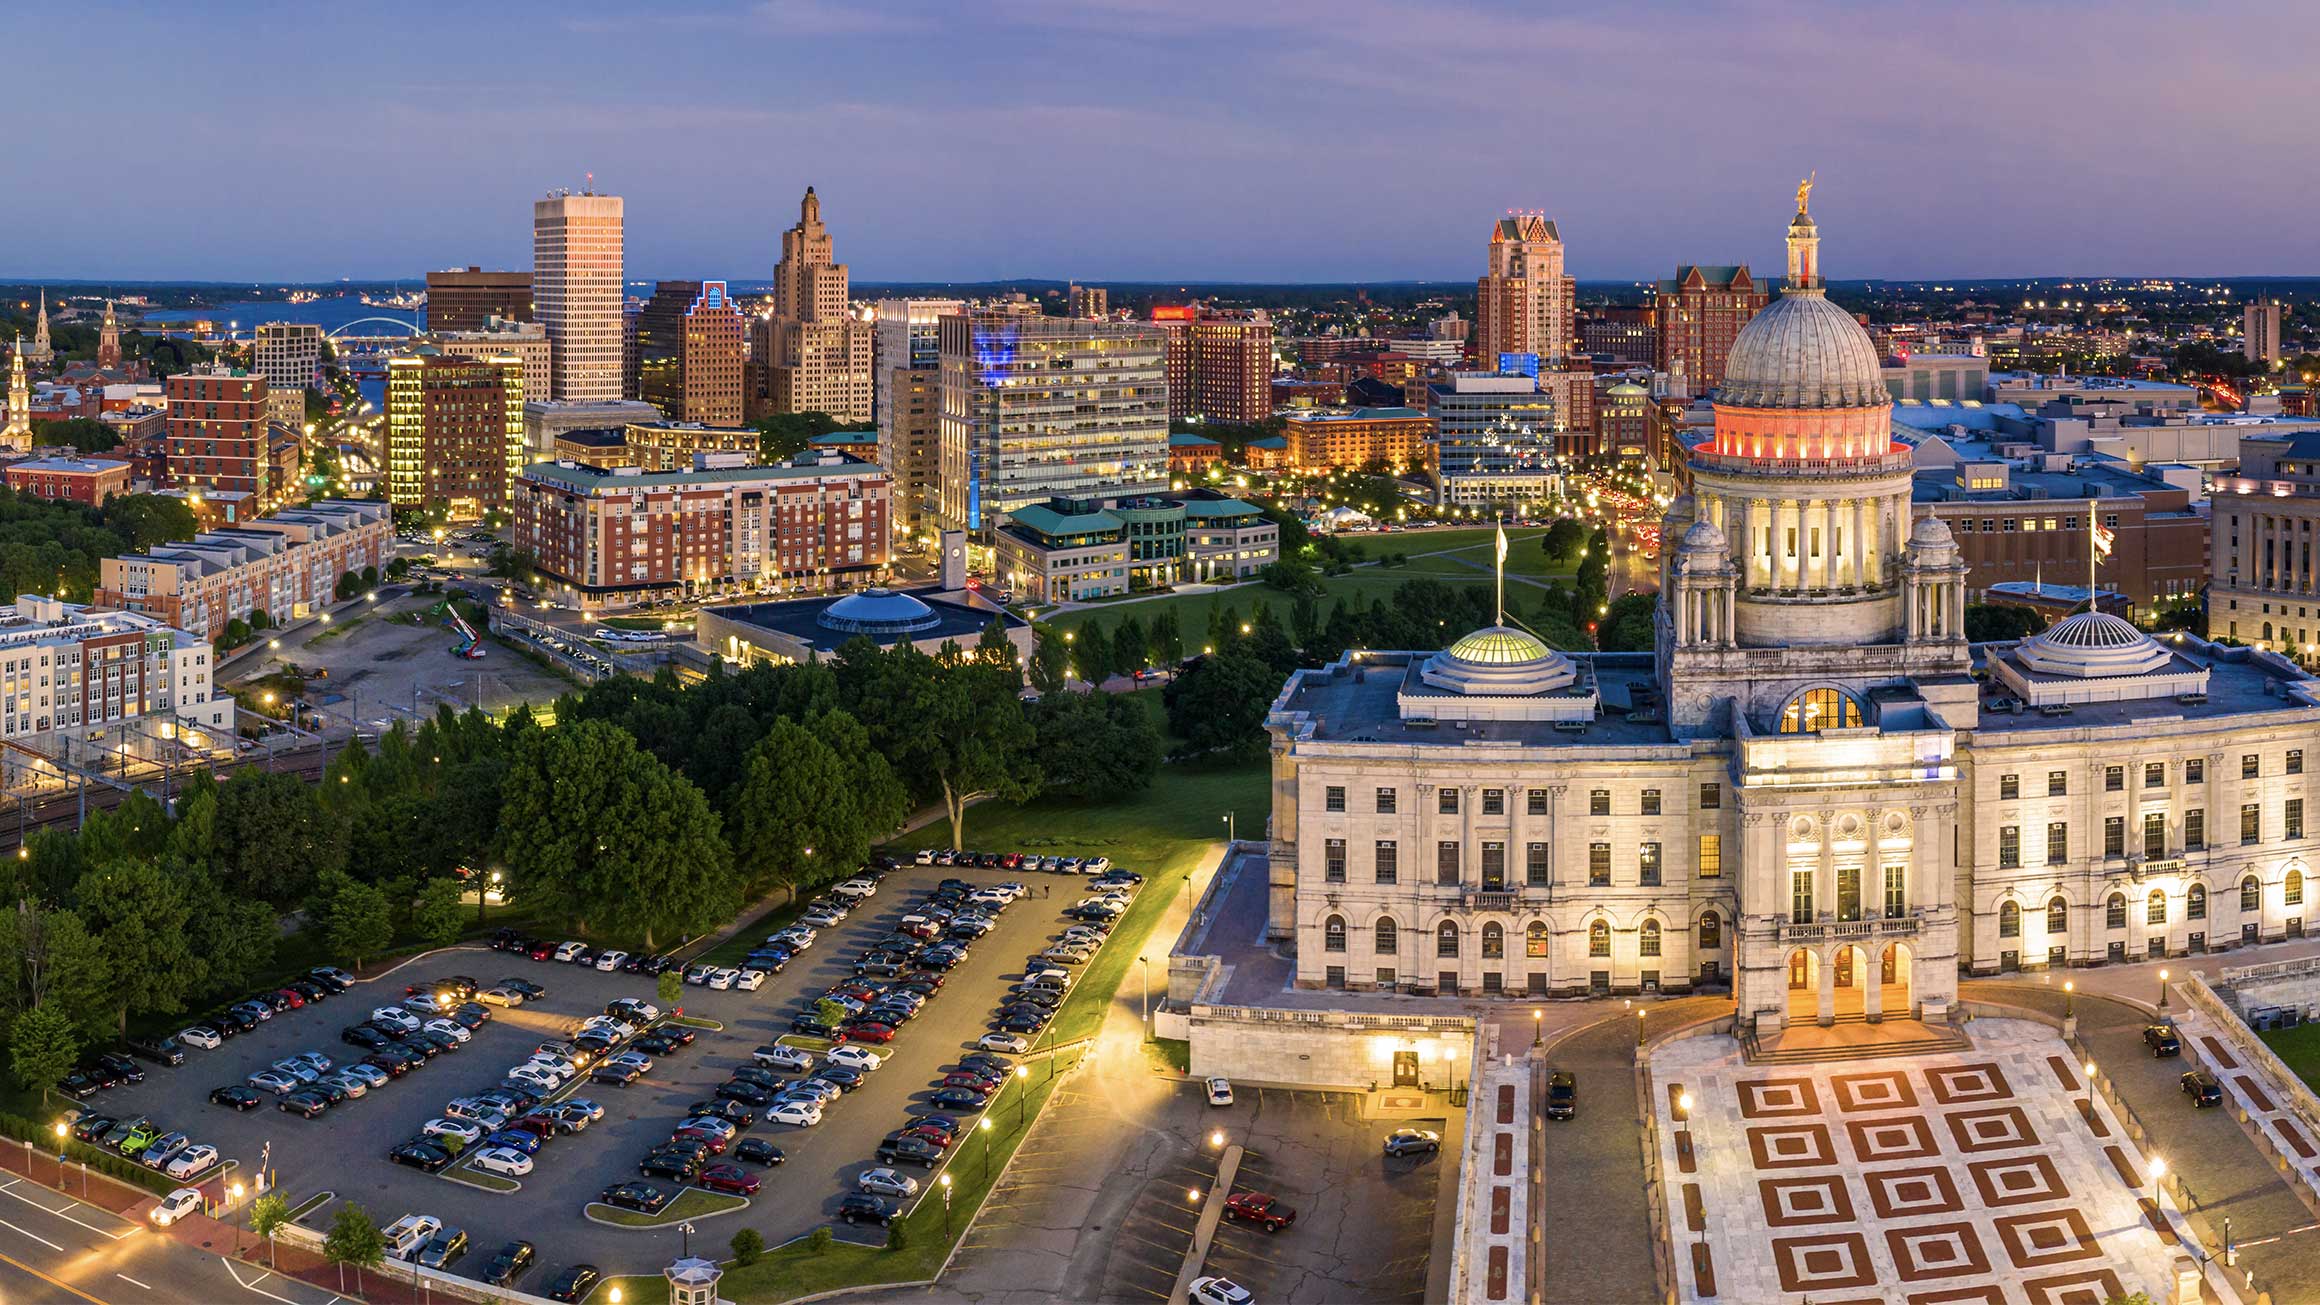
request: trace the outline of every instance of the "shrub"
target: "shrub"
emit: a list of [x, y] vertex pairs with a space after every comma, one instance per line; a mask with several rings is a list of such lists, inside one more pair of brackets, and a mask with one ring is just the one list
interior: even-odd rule
[[893, 1252], [898, 1252], [907, 1248], [908, 1238], [906, 1227], [899, 1222], [887, 1228], [886, 1249]]
[[734, 1260], [738, 1265], [746, 1266], [755, 1262], [763, 1252], [765, 1244], [762, 1236], [756, 1229], [744, 1228], [734, 1234], [729, 1244]]
[[834, 1235], [831, 1228], [825, 1225], [814, 1228], [807, 1240], [807, 1246], [810, 1253], [820, 1255], [827, 1253], [834, 1241]]

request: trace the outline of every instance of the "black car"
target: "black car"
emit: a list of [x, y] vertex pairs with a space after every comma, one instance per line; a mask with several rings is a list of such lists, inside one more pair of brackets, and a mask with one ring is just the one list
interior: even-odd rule
[[507, 927], [501, 927], [493, 932], [490, 939], [491, 949], [500, 951], [515, 950], [520, 942], [524, 941], [523, 936], [517, 930]]
[[298, 1114], [302, 1118], [310, 1120], [322, 1114], [329, 1108], [330, 1102], [321, 1092], [312, 1088], [305, 1088], [287, 1094], [280, 1099], [278, 1109], [286, 1113]]
[[735, 1144], [730, 1153], [734, 1160], [767, 1166], [781, 1165], [786, 1159], [786, 1154], [779, 1148], [762, 1138], [745, 1138]]
[[600, 1271], [593, 1265], [581, 1264], [568, 1267], [554, 1279], [546, 1293], [549, 1299], [560, 1302], [577, 1302], [582, 1300], [594, 1289], [601, 1277]]
[[850, 1225], [872, 1221], [882, 1226], [890, 1226], [898, 1212], [897, 1205], [887, 1200], [864, 1193], [850, 1193], [843, 1197], [838, 1208], [838, 1218]]
[[273, 990], [254, 995], [249, 1001], [264, 1005], [279, 1013], [291, 1008], [290, 997], [280, 990]]
[[906, 1120], [903, 1131], [931, 1128], [954, 1138], [963, 1130], [964, 1122], [954, 1116], [936, 1113], [924, 1113], [911, 1116]]
[[928, 1098], [930, 1104], [945, 1110], [981, 1110], [987, 1102], [985, 1094], [963, 1088], [943, 1088], [932, 1092]]
[[226, 1008], [215, 1013], [205, 1019], [202, 1023], [229, 1038], [255, 1028], [259, 1021], [255, 1015], [238, 1008]]
[[778, 1090], [788, 1085], [782, 1077], [760, 1066], [750, 1064], [738, 1066], [731, 1071], [729, 1077], [736, 1081], [751, 1083], [769, 1090]]
[[905, 1160], [929, 1167], [939, 1164], [944, 1154], [944, 1149], [923, 1137], [897, 1132], [888, 1135], [877, 1148], [876, 1155], [879, 1164], [888, 1165]]
[[625, 1088], [642, 1077], [642, 1072], [633, 1066], [606, 1063], [598, 1065], [591, 1073], [590, 1081], [594, 1083]]
[[1004, 1015], [993, 1021], [992, 1027], [998, 1031], [1014, 1033], [1035, 1033], [1041, 1031], [1046, 1021], [1034, 1015], [1016, 1014], [1018, 1015]]
[[714, 1094], [717, 1098], [737, 1101], [762, 1109], [771, 1103], [774, 1095], [762, 1086], [742, 1080], [731, 1080], [721, 1084], [715, 1089]]
[[836, 1029], [818, 1018], [801, 1014], [790, 1021], [789, 1030], [793, 1035], [832, 1039], [837, 1033]]
[[690, 1155], [662, 1149], [649, 1155], [639, 1164], [640, 1175], [648, 1178], [657, 1177], [671, 1179], [681, 1184], [689, 1182], [698, 1171], [701, 1163]]
[[284, 987], [297, 994], [310, 1003], [320, 1002], [335, 994], [336, 990], [325, 986], [318, 981], [311, 978], [298, 978], [286, 983]]
[[2176, 1028], [2172, 1024], [2156, 1023], [2145, 1027], [2141, 1035], [2155, 1058], [2172, 1057], [2181, 1055], [2182, 1045]]
[[518, 978], [508, 978], [500, 981], [499, 985], [524, 996], [527, 1001], [537, 1000], [547, 995], [547, 989], [542, 985]]
[[848, 1067], [835, 1065], [825, 1065], [815, 1071], [810, 1077], [834, 1083], [838, 1085], [842, 1091], [849, 1092], [855, 1091], [864, 1085], [866, 1081], [865, 1075], [860, 1071]]
[[132, 1038], [125, 1044], [130, 1053], [158, 1064], [174, 1067], [184, 1062], [183, 1048], [174, 1037], [163, 1036], [155, 1038]]
[[983, 1073], [1003, 1078], [1013, 1074], [1014, 1064], [1000, 1055], [984, 1052], [974, 1052], [961, 1057], [957, 1064], [961, 1071]]
[[734, 1125], [737, 1130], [745, 1131], [759, 1122], [756, 1113], [748, 1106], [734, 1100], [705, 1100], [692, 1103], [688, 1110], [688, 1117], [712, 1117], [722, 1119]]
[[335, 993], [341, 993], [347, 991], [351, 985], [347, 980], [330, 970], [319, 968], [309, 971], [306, 978]]
[[76, 1070], [60, 1080], [57, 1086], [59, 1091], [76, 1101], [86, 1100], [106, 1086], [99, 1078], [83, 1070]]
[[394, 1040], [378, 1029], [367, 1025], [355, 1025], [342, 1031], [341, 1038], [342, 1042], [369, 1050], [376, 1050], [392, 1044]]
[[72, 1132], [75, 1139], [84, 1143], [97, 1144], [121, 1120], [102, 1114], [85, 1114], [73, 1123]]
[[631, 1045], [633, 1049], [658, 1057], [669, 1056], [682, 1049], [683, 1043], [657, 1031], [637, 1038]]
[[1566, 1121], [1576, 1118], [1576, 1077], [1569, 1071], [1554, 1071], [1549, 1076], [1543, 1113], [1549, 1120]]
[[337, 1105], [349, 1098], [344, 1088], [325, 1080], [319, 1079], [302, 1090], [317, 1094], [325, 1098], [330, 1105]]
[[449, 1164], [452, 1157], [445, 1148], [432, 1141], [413, 1140], [404, 1142], [390, 1150], [388, 1157], [391, 1162], [421, 1169], [430, 1173], [437, 1172]]
[[2182, 1092], [2191, 1097], [2194, 1108], [2203, 1108], [2222, 1104], [2223, 1096], [2219, 1083], [2212, 1074], [2204, 1070], [2192, 1070], [2182, 1075], [2180, 1081]]
[[516, 1240], [503, 1245], [486, 1264], [480, 1276], [484, 1284], [507, 1287], [523, 1275], [536, 1261], [536, 1248], [527, 1241]]
[[361, 1062], [385, 1072], [392, 1078], [400, 1078], [412, 1068], [411, 1059], [395, 1054], [396, 1048], [384, 1048], [362, 1058]]
[[91, 1057], [78, 1066], [78, 1072], [88, 1077], [100, 1089], [109, 1089], [120, 1085], [124, 1080], [114, 1067], [102, 1057]]
[[657, 1213], [671, 1201], [670, 1193], [649, 1183], [632, 1181], [609, 1186], [600, 1193], [599, 1201], [604, 1204], [646, 1213]]
[[777, 974], [783, 972], [791, 958], [791, 954], [779, 952], [751, 952], [738, 966], [741, 970]]
[[248, 1087], [235, 1085], [216, 1088], [209, 1095], [208, 1099], [211, 1104], [229, 1107], [240, 1113], [259, 1107], [263, 1101], [261, 1094]]

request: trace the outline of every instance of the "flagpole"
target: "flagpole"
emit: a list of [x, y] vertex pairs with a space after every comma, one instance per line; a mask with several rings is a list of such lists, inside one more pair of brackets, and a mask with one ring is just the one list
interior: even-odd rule
[[2098, 500], [2089, 498], [2089, 571], [2088, 600], [2090, 613], [2097, 609], [2097, 569], [2099, 558], [2099, 526], [2096, 513]]
[[1507, 541], [1502, 517], [1497, 529], [1496, 545], [1494, 550], [1496, 559], [1495, 574], [1495, 598], [1496, 616], [1493, 624], [1500, 626], [1505, 625], [1503, 593], [1504, 564], [1507, 553]]

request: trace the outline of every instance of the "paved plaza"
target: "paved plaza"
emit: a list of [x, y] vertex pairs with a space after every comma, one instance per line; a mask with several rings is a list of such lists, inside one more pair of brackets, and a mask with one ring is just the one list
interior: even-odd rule
[[[2149, 1219], [2151, 1175], [2108, 1109], [2092, 1100], [2067, 1047], [2044, 1025], [2002, 1018], [1970, 1024], [1971, 1050], [1952, 1054], [1786, 1065], [1748, 1065], [1732, 1039], [1706, 1036], [1669, 1043], [1651, 1058], [1680, 1300], [1692, 1301], [1899, 1302], [1922, 1305], [2093, 1305], [2138, 1291], [2172, 1300], [2179, 1247]], [[1693, 1099], [1688, 1127], [1679, 1123], [1677, 1101], [1687, 1091]]]

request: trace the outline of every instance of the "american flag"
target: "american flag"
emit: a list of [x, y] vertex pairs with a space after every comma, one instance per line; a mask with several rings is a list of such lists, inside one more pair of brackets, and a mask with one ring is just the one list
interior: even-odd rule
[[2093, 528], [2093, 542], [2097, 559], [2106, 558], [2113, 552], [2115, 543], [2115, 531], [2096, 524]]

